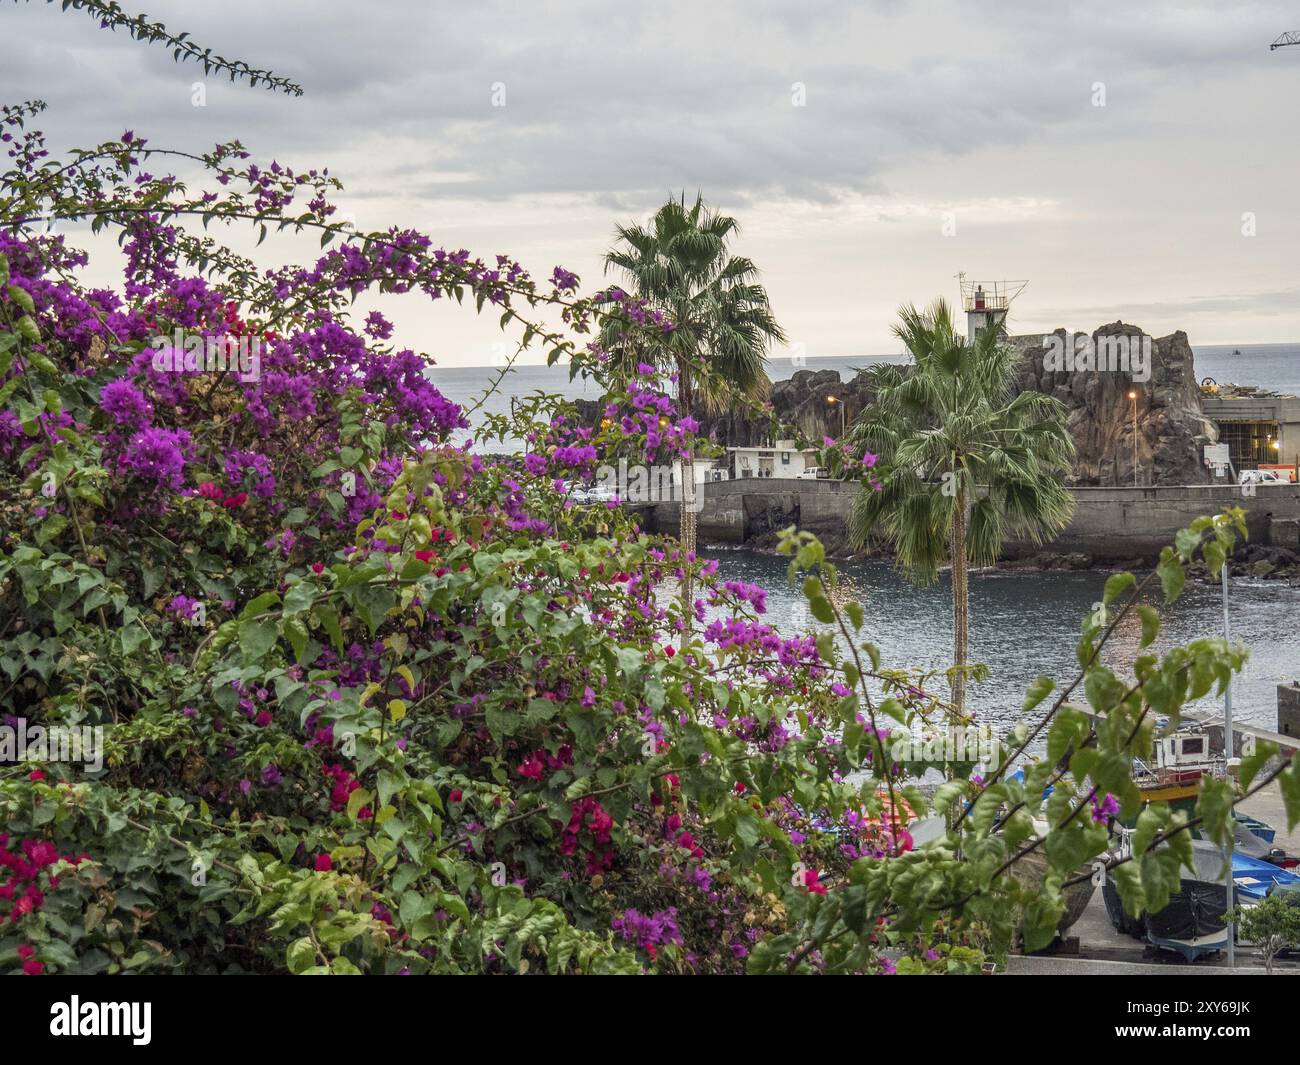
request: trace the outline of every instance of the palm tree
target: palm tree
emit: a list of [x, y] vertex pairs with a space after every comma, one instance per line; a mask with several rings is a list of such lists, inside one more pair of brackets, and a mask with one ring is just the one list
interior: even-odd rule
[[[763, 363], [769, 344], [786, 340], [772, 313], [765, 289], [758, 282], [758, 270], [750, 259], [729, 254], [729, 241], [740, 232], [737, 220], [708, 208], [700, 195], [689, 208], [683, 195], [680, 201], [670, 199], [654, 216], [649, 226], [618, 226], [615, 245], [605, 256], [606, 273], [615, 270], [621, 273], [627, 291], [666, 313], [676, 328], [662, 335], [625, 330], [620, 322], [608, 318], [602, 330], [602, 344], [614, 360], [615, 376], [630, 377], [639, 362], [677, 376], [677, 405], [681, 416], [693, 416], [702, 409], [714, 413], [724, 408], [731, 397], [761, 400], [770, 388]], [[687, 454], [681, 463], [679, 538], [684, 553], [696, 551], [695, 476], [693, 458]], [[692, 597], [689, 572], [681, 590], [688, 632]]]
[[880, 365], [869, 371], [876, 389], [875, 401], [858, 418], [850, 435], [853, 444], [877, 454], [890, 472], [879, 492], [865, 489], [854, 503], [849, 531], [854, 544], [861, 545], [875, 532], [893, 544], [899, 565], [917, 584], [933, 584], [944, 561], [952, 563], [953, 649], [952, 700], [959, 716], [964, 712], [968, 647], [968, 567], [994, 564], [1008, 535], [1041, 543], [1063, 529], [1073, 512], [1073, 499], [1062, 483], [1075, 449], [1065, 426], [1066, 412], [1059, 400], [1036, 391], [1017, 392], [1014, 377], [1017, 353], [1003, 342], [998, 326], [987, 327], [969, 341], [956, 334], [948, 305], [941, 299], [924, 312], [908, 304], [893, 331], [912, 356], [913, 366]]

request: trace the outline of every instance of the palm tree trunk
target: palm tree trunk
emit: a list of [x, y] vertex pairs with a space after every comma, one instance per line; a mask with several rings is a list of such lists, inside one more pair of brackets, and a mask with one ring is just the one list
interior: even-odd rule
[[[680, 458], [682, 481], [679, 497], [679, 541], [683, 555], [683, 578], [681, 582], [681, 599], [683, 622], [681, 637], [681, 647], [684, 651], [690, 640], [693, 617], [693, 576], [691, 566], [686, 557], [695, 552], [697, 540], [697, 488], [695, 478], [693, 456], [689, 452]], [[691, 415], [693, 405], [692, 384], [689, 367], [684, 358], [678, 358], [678, 416], [683, 417]]]
[[[959, 669], [966, 666], [968, 658], [968, 572], [966, 552], [967, 513], [965, 488], [958, 490], [952, 527], [950, 549], [952, 568], [953, 641], [953, 663]], [[959, 672], [954, 675], [951, 685], [952, 700], [959, 719], [964, 716], [966, 681], [965, 672]]]

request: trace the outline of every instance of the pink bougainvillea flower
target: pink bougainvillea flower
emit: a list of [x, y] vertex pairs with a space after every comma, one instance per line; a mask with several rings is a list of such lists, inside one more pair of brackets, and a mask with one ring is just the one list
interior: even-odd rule
[[542, 779], [544, 771], [544, 764], [538, 752], [533, 752], [520, 764], [518, 771], [521, 776], [538, 781]]

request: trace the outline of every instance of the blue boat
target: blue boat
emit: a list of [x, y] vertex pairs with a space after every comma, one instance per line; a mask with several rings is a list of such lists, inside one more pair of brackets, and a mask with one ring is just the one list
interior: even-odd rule
[[1269, 894], [1276, 885], [1283, 887], [1293, 885], [1300, 889], [1300, 877], [1281, 867], [1239, 852], [1234, 852], [1232, 866], [1234, 883], [1238, 900], [1244, 903], [1257, 903]]
[[1238, 823], [1246, 827], [1250, 833], [1267, 843], [1271, 844], [1275, 842], [1276, 831], [1273, 827], [1258, 819], [1234, 810], [1234, 817]]

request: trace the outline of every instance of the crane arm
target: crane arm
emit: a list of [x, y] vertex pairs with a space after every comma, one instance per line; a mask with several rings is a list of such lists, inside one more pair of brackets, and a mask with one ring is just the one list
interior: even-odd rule
[[1281, 34], [1270, 46], [1270, 50], [1275, 50], [1281, 47], [1292, 45], [1300, 45], [1300, 31], [1292, 31]]

